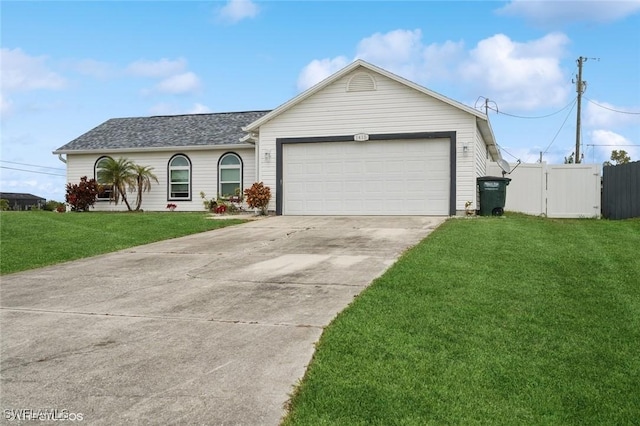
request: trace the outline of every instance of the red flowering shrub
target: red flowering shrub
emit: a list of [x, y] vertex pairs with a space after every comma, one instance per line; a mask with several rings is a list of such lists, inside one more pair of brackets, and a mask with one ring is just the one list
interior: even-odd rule
[[65, 201], [71, 206], [71, 210], [79, 212], [82, 211], [87, 211], [95, 204], [97, 196], [100, 192], [101, 188], [98, 184], [95, 179], [89, 179], [85, 176], [82, 176], [79, 184], [68, 183], [66, 186], [66, 190]]
[[246, 198], [246, 202], [250, 208], [259, 208], [261, 213], [262, 214], [266, 214], [267, 210], [271, 197], [270, 187], [264, 185], [263, 182], [258, 182], [253, 184], [250, 188], [244, 190], [244, 194]]

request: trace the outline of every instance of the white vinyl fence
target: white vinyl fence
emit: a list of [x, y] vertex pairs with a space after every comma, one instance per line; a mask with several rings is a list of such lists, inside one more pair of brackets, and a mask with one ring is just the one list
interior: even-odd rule
[[[534, 215], [543, 215], [554, 218], [600, 217], [601, 211], [601, 177], [600, 166], [596, 164], [575, 164], [549, 165], [545, 163], [523, 164], [517, 165], [511, 163], [512, 173], [505, 176], [512, 179], [507, 189], [505, 210], [521, 212]], [[502, 171], [496, 163], [487, 163], [487, 176], [502, 176]]]

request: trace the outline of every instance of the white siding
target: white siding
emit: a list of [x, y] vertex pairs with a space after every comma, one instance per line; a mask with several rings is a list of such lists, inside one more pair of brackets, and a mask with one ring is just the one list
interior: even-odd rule
[[[270, 152], [274, 157], [276, 138], [348, 135], [360, 133], [376, 134], [387, 133], [403, 133], [449, 131], [457, 131], [457, 189], [456, 210], [464, 210], [464, 204], [475, 187], [476, 172], [472, 153], [477, 131], [475, 117], [464, 111], [422, 93], [396, 81], [381, 75], [372, 73], [376, 81], [377, 91], [366, 91], [346, 92], [346, 86], [351, 76], [361, 70], [357, 69], [261, 126], [259, 143], [260, 159], [264, 159], [264, 152]], [[273, 158], [271, 161], [261, 161], [259, 167], [259, 178], [275, 192], [276, 186], [276, 162]], [[465, 142], [469, 148], [469, 153], [462, 153]], [[275, 209], [275, 195], [270, 209]], [[467, 187], [471, 181], [471, 189], [461, 187]]]
[[[190, 201], [170, 201], [178, 206], [176, 211], [204, 211], [204, 205], [199, 193], [203, 191], [209, 199], [216, 197], [217, 193], [218, 174], [217, 167], [220, 156], [227, 152], [234, 152], [240, 156], [243, 162], [243, 187], [248, 189], [255, 181], [255, 152], [252, 148], [224, 150], [219, 149], [178, 151], [143, 152], [120, 154], [121, 153], [67, 154], [67, 182], [77, 183], [82, 176], [94, 177], [94, 166], [97, 159], [104, 155], [108, 155], [114, 158], [125, 157], [138, 164], [153, 167], [153, 173], [158, 177], [158, 183], [152, 182], [151, 191], [143, 193], [142, 209], [148, 211], [166, 211], [168, 186], [167, 182], [168, 176], [167, 168], [170, 158], [176, 154], [185, 154], [192, 162], [192, 197]], [[123, 204], [116, 205], [107, 201], [97, 201], [94, 210], [99, 211], [125, 211], [127, 207]], [[126, 194], [133, 209], [135, 202], [136, 192]]]
[[485, 141], [480, 131], [478, 130], [475, 136], [475, 142], [473, 146], [473, 155], [475, 163], [475, 175], [469, 178], [468, 182], [458, 185], [463, 189], [461, 189], [467, 197], [466, 200], [471, 201], [472, 205], [479, 209], [479, 204], [478, 193], [476, 183], [476, 178], [479, 177], [486, 176], [487, 162], [489, 161], [487, 158], [489, 154]]

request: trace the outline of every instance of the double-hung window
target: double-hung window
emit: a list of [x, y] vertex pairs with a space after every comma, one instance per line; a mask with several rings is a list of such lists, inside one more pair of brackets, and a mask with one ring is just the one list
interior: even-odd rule
[[169, 162], [168, 169], [168, 200], [191, 200], [191, 162], [187, 156], [179, 154], [172, 157]]
[[228, 198], [242, 191], [242, 162], [239, 156], [234, 153], [226, 153], [220, 158], [218, 166], [218, 193], [221, 198]]

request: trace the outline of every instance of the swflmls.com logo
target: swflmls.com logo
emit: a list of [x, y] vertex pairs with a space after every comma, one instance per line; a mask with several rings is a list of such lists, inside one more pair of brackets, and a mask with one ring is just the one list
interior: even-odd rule
[[47, 421], [83, 421], [84, 413], [74, 413], [64, 409], [60, 410], [56, 409], [4, 409], [4, 419], [10, 421]]

